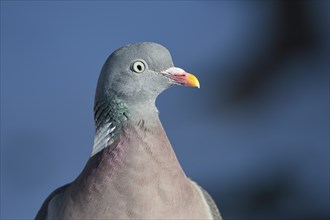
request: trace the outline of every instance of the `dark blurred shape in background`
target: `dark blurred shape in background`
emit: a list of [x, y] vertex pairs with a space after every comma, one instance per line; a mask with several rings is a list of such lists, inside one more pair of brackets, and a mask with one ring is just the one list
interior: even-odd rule
[[[278, 70], [287, 62], [289, 62], [294, 58], [306, 54], [311, 54], [323, 49], [324, 49], [324, 42], [320, 41], [320, 37], [315, 29], [316, 27], [309, 20], [308, 9], [309, 11], [310, 4], [294, 1], [279, 1], [275, 7], [278, 7], [277, 12], [278, 14], [276, 23], [272, 28], [274, 32], [273, 38], [267, 49], [258, 54], [255, 54], [252, 61], [242, 66], [238, 65], [231, 70], [235, 73], [229, 75], [229, 80], [235, 85], [232, 91], [228, 95], [226, 101], [233, 103], [250, 102], [260, 102], [260, 98], [266, 98], [263, 90], [267, 90], [268, 85], [275, 80], [273, 79], [287, 77], [287, 74]], [[294, 74], [295, 77], [299, 77], [301, 73], [294, 71], [289, 74]]]
[[94, 90], [100, 69], [107, 56], [115, 49], [128, 43], [140, 41], [154, 41], [165, 45], [171, 51], [175, 64], [197, 75], [201, 83], [201, 89], [173, 88], [162, 94], [157, 103], [164, 126], [180, 161], [188, 176], [200, 183], [215, 199], [225, 219], [329, 219], [329, 57], [329, 1], [246, 1], [160, 2], [91, 2], [87, 1], [67, 2], [43, 2], [1, 1], [1, 219], [33, 218], [42, 202], [52, 190], [72, 180], [78, 175], [91, 153], [94, 131], [92, 113]]

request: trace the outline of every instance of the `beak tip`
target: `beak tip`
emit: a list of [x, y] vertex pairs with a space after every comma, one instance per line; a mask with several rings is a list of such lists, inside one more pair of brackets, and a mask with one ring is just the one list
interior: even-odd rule
[[193, 75], [194, 74], [186, 73], [187, 74], [186, 77], [187, 80], [186, 85], [195, 87], [200, 88], [200, 84], [198, 78]]

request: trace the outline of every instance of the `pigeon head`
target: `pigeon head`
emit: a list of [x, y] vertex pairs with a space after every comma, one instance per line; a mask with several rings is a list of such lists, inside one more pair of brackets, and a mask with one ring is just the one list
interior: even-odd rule
[[111, 54], [103, 66], [98, 82], [95, 99], [94, 110], [94, 116], [96, 131], [92, 156], [100, 151], [114, 141], [126, 122], [133, 123], [143, 121], [143, 125], [156, 126], [159, 120], [158, 113], [155, 103], [157, 96], [163, 91], [173, 85], [183, 85], [199, 87], [199, 82], [195, 76], [186, 72], [182, 69], [174, 67], [170, 53], [164, 46], [155, 43], [146, 42], [142, 43], [138, 43], [125, 46], [117, 50]]
[[124, 101], [129, 105], [152, 103], [154, 103], [158, 95], [164, 90], [173, 85], [186, 85], [199, 87], [199, 83], [196, 77], [179, 68], [174, 67], [171, 56], [168, 50], [160, 44], [148, 42], [144, 42], [142, 43], [130, 44], [119, 49], [112, 53], [107, 60], [104, 65], [101, 72], [98, 83], [95, 100], [104, 99], [104, 96], [114, 95], [118, 98]]

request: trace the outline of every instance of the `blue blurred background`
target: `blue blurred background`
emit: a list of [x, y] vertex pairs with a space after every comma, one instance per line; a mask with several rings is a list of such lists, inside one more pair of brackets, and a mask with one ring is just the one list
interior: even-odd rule
[[171, 51], [175, 65], [197, 75], [201, 83], [201, 89], [177, 87], [164, 92], [157, 101], [161, 119], [181, 164], [188, 175], [202, 185], [213, 196], [225, 219], [329, 219], [329, 1], [289, 2], [280, 1], [188, 2], [164, 2], [50, 1], [1, 1], [1, 219], [32, 219], [51, 190], [73, 180], [80, 172], [91, 154], [94, 133], [93, 116], [93, 99], [99, 72], [105, 60], [112, 51], [126, 44], [141, 41], [153, 41], [163, 44]]

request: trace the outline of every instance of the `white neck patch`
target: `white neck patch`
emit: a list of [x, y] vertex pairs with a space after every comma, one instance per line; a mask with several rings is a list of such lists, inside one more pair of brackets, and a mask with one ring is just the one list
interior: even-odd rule
[[94, 140], [93, 150], [91, 156], [91, 157], [93, 156], [105, 148], [114, 141], [111, 138], [114, 131], [116, 127], [111, 127], [112, 123], [113, 122], [108, 122], [103, 125], [98, 129], [97, 129]]

